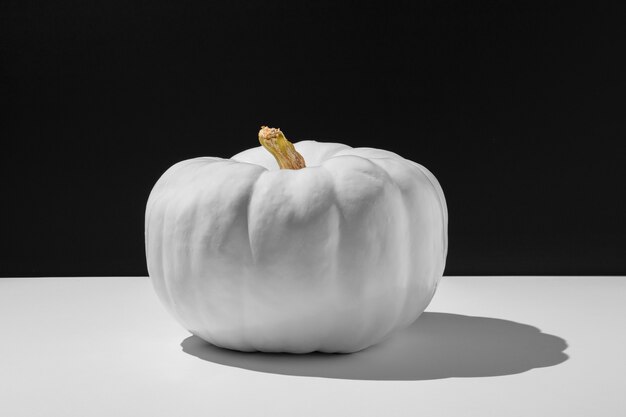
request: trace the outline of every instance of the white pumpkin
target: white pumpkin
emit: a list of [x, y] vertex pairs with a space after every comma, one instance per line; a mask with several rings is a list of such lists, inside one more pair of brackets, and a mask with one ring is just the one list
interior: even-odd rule
[[[148, 270], [156, 293], [174, 317], [193, 334], [217, 346], [244, 351], [287, 352], [354, 352], [380, 342], [394, 330], [411, 324], [424, 310], [433, 296], [444, 269], [447, 251], [447, 210], [444, 195], [438, 181], [427, 169], [392, 152], [370, 148], [352, 148], [344, 144], [307, 141], [295, 142], [295, 150], [278, 129], [268, 129], [259, 134], [273, 135], [274, 147], [269, 146], [276, 159], [262, 146], [244, 151], [228, 159], [204, 157], [178, 162], [164, 173], [152, 190], [146, 207], [145, 238]], [[280, 162], [301, 156], [308, 166], [301, 169], [279, 169]]]

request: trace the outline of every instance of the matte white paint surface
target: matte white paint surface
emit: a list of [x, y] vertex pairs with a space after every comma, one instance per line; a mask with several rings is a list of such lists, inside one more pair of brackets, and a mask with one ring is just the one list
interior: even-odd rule
[[429, 308], [412, 327], [380, 345], [352, 355], [274, 355], [231, 352], [210, 347], [181, 328], [161, 307], [147, 278], [0, 278], [0, 416], [22, 417], [115, 416], [338, 416], [626, 416], [626, 354], [626, 277], [444, 277]]

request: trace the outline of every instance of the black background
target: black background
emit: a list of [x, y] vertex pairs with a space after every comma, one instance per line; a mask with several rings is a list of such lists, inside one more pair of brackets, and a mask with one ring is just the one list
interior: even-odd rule
[[0, 276], [146, 275], [143, 242], [144, 207], [151, 188], [163, 171], [175, 162], [197, 156], [228, 156], [258, 144], [256, 136], [261, 123], [282, 128], [291, 140], [315, 139], [388, 149], [427, 166], [438, 178], [446, 194], [450, 214], [447, 275], [534, 274], [626, 274], [625, 167], [623, 143], [626, 138], [624, 14], [593, 1], [584, 6], [570, 3], [506, 1], [477, 2], [429, 1], [380, 2], [290, 1], [19, 1], [2, 1], [0, 20], [1, 97], [8, 109], [2, 111]]

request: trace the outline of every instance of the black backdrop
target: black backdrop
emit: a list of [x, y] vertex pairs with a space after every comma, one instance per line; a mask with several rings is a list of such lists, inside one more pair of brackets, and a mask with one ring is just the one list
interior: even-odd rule
[[257, 144], [256, 134], [261, 123], [281, 127], [292, 140], [314, 139], [385, 148], [424, 164], [439, 178], [447, 197], [450, 217], [447, 274], [626, 274], [625, 166], [622, 142], [626, 139], [624, 95], [624, 16], [593, 1], [583, 7], [570, 3], [506, 1], [477, 2], [427, 1], [379, 2], [291, 1], [19, 1], [2, 1], [0, 20], [1, 97], [8, 108], [2, 112], [2, 163], [0, 276], [144, 275], [143, 220], [145, 203], [152, 185], [166, 168], [182, 159], [206, 155], [226, 157]]

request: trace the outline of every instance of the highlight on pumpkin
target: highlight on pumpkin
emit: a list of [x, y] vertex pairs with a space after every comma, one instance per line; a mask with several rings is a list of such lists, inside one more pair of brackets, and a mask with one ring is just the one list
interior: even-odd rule
[[278, 128], [271, 128], [266, 126], [262, 126], [258, 135], [260, 144], [274, 156], [281, 170], [282, 169], [300, 169], [305, 167], [305, 161], [301, 154], [297, 152], [293, 144], [287, 140], [282, 131]]

